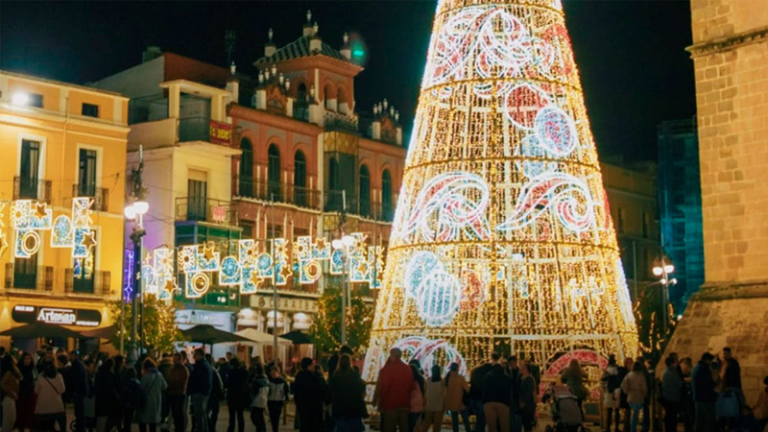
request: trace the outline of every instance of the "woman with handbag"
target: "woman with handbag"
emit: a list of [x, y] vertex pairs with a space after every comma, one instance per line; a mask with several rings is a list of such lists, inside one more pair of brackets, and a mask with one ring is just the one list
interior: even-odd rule
[[149, 432], [157, 432], [157, 426], [162, 420], [162, 396], [167, 384], [163, 376], [158, 370], [155, 361], [148, 357], [143, 364], [143, 372], [140, 382], [142, 393], [142, 397], [139, 403], [141, 405], [137, 412], [138, 414], [139, 428], [141, 432], [146, 432], [149, 425]]
[[354, 370], [351, 365], [351, 357], [347, 354], [342, 354], [339, 359], [337, 367], [334, 374], [330, 376], [329, 383], [332, 405], [332, 414], [334, 418], [337, 432], [363, 432], [365, 428], [362, 420], [368, 416], [368, 414], [364, 398], [365, 394], [365, 385], [360, 376]]
[[451, 413], [453, 432], [459, 432], [459, 414], [461, 414], [466, 432], [471, 432], [471, 428], [469, 420], [469, 412], [467, 406], [464, 404], [465, 394], [468, 395], [469, 389], [469, 385], [464, 377], [458, 373], [459, 367], [457, 363], [451, 363], [449, 367], [449, 371], [444, 380], [446, 390], [444, 398], [444, 408]]
[[37, 397], [34, 413], [35, 415], [36, 430], [41, 431], [55, 431], [54, 424], [59, 417], [65, 412], [62, 396], [66, 388], [62, 375], [59, 374], [54, 363], [47, 363], [44, 368], [35, 385], [35, 393]]

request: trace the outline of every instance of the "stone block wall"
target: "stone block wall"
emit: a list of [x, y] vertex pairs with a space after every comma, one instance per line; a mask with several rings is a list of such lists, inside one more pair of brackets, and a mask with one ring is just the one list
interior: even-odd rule
[[694, 59], [700, 148], [704, 244], [707, 282], [718, 282], [768, 280], [768, 7], [765, 0], [691, 0], [694, 45], [689, 48]]

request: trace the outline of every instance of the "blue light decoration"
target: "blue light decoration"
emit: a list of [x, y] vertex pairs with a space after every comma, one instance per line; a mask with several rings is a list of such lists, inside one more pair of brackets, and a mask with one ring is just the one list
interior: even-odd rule
[[210, 287], [211, 281], [209, 273], [218, 272], [220, 267], [220, 255], [212, 241], [201, 245], [182, 246], [179, 255], [179, 272], [185, 275], [184, 293], [187, 298], [200, 298], [207, 292]]
[[292, 271], [290, 263], [289, 251], [288, 247], [291, 241], [281, 238], [276, 238], [271, 240], [272, 242], [272, 253], [274, 272], [274, 282], [276, 286], [283, 286], [287, 285], [288, 277], [292, 276]]
[[132, 299], [134, 288], [134, 267], [135, 263], [134, 258], [134, 251], [131, 249], [126, 249], [124, 252], [123, 283], [122, 297], [124, 302], [130, 302]]
[[331, 256], [330, 251], [330, 245], [322, 238], [316, 238], [313, 243], [311, 236], [298, 237], [294, 244], [293, 252], [294, 252], [293, 258], [296, 263], [296, 271], [298, 274], [300, 284], [311, 284], [316, 282], [321, 277], [322, 273], [321, 262], [329, 260]]
[[178, 289], [174, 269], [174, 263], [175, 251], [167, 247], [159, 247], [148, 254], [145, 262], [142, 266], [142, 279], [144, 286], [143, 295], [153, 295], [159, 300], [169, 302], [173, 299], [173, 295]]

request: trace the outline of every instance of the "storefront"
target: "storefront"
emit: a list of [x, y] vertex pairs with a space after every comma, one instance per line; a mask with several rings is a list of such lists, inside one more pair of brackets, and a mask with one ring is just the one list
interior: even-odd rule
[[[180, 330], [185, 330], [197, 325], [203, 324], [210, 325], [220, 330], [228, 332], [235, 332], [236, 315], [234, 313], [225, 311], [215, 311], [196, 309], [186, 309], [175, 311], [175, 319]], [[215, 360], [225, 356], [227, 352], [236, 353], [236, 347], [232, 344], [218, 344], [213, 346], [212, 356]], [[201, 344], [193, 342], [191, 343], [186, 343], [187, 346], [191, 345], [196, 347]]]
[[[67, 307], [61, 307], [62, 302], [41, 302], [34, 299], [24, 299], [17, 301], [4, 301], [0, 318], [0, 327], [9, 328], [38, 323], [65, 326], [73, 331], [81, 332], [107, 326], [111, 324], [108, 311], [106, 306], [82, 302], [67, 301]], [[4, 338], [3, 346], [11, 346], [26, 351], [35, 351], [43, 345], [47, 345], [62, 349], [70, 350], [76, 348], [83, 352], [91, 352], [101, 348], [98, 339], [86, 338], [75, 340], [70, 340], [55, 338], [47, 340], [39, 339], [18, 339]]]

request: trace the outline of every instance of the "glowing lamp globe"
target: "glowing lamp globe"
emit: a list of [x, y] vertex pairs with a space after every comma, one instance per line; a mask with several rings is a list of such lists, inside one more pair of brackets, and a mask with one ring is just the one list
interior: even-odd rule
[[127, 220], [133, 220], [135, 219], [137, 214], [136, 211], [135, 207], [132, 205], [128, 205], [124, 210], [124, 214]]
[[26, 93], [21, 92], [13, 94], [12, 99], [12, 104], [15, 105], [21, 106], [26, 105], [29, 103], [29, 97]]
[[136, 214], [139, 215], [143, 216], [144, 215], [148, 212], [149, 208], [149, 203], [143, 200], [139, 200], [135, 202], [134, 201], [133, 206], [135, 209]]
[[652, 269], [654, 275], [657, 276], [661, 276], [663, 273], [663, 268], [658, 266], [657, 266]]

